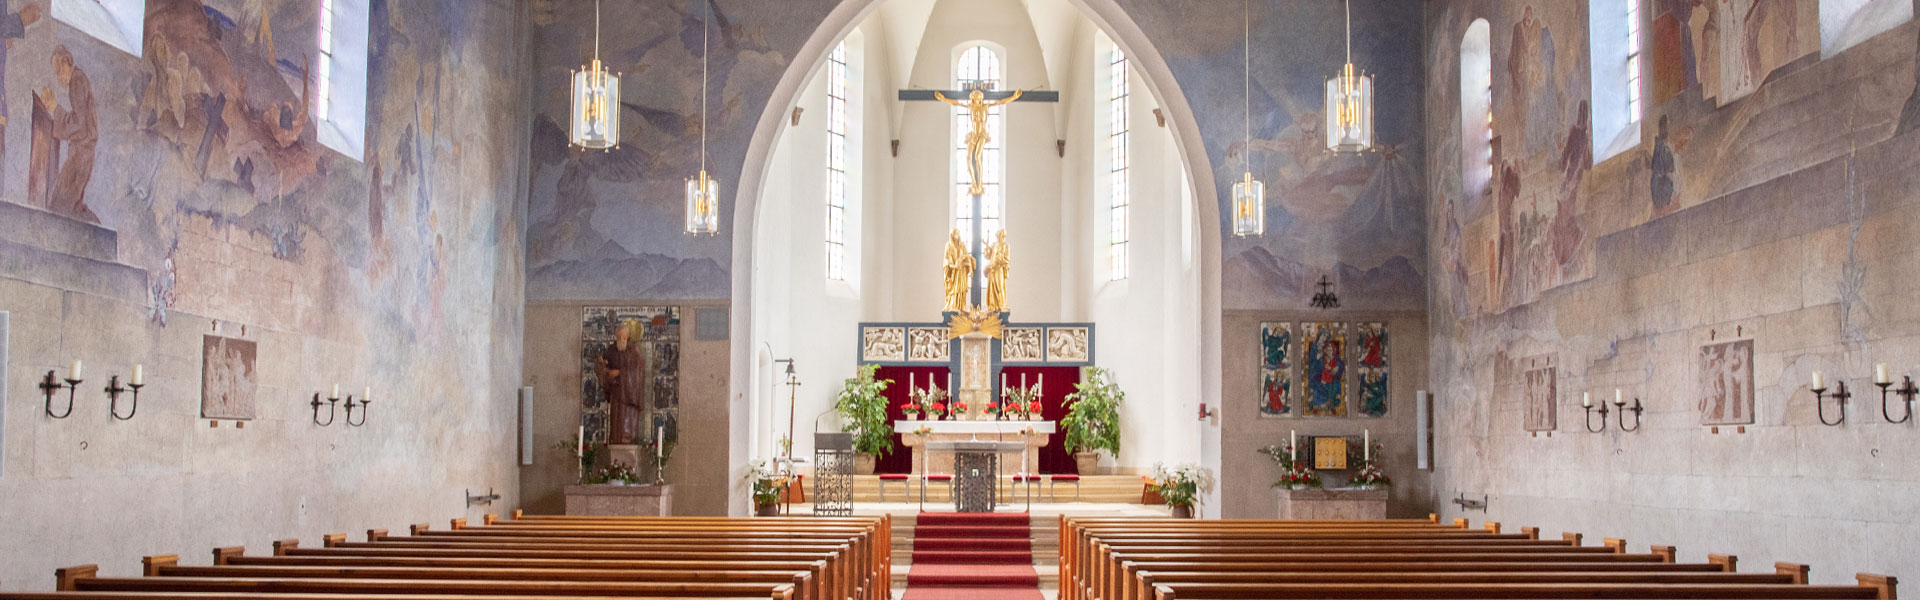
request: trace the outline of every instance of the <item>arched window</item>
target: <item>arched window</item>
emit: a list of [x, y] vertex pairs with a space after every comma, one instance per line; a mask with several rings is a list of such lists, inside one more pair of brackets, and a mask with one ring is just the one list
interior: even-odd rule
[[1493, 134], [1492, 88], [1492, 67], [1490, 41], [1490, 25], [1486, 19], [1476, 19], [1468, 27], [1461, 43], [1460, 57], [1460, 107], [1461, 179], [1464, 192], [1470, 197], [1486, 193], [1493, 174], [1492, 138]]
[[1642, 34], [1644, 13], [1640, 4], [1646, 0], [1589, 0], [1589, 24], [1592, 148], [1595, 163], [1637, 146], [1640, 141], [1639, 122], [1643, 115], [1642, 92]]
[[[983, 149], [981, 177], [984, 190], [981, 205], [981, 233], [989, 242], [1005, 226], [1003, 184], [1004, 162], [1004, 119], [1003, 107], [990, 108], [987, 123], [989, 140]], [[954, 164], [953, 223], [971, 248], [973, 225], [973, 209], [970, 196], [966, 137], [971, 128], [970, 116], [966, 109], [955, 107], [953, 115]], [[984, 45], [974, 45], [961, 52], [955, 68], [955, 89], [966, 89], [976, 86], [989, 90], [999, 89], [1003, 81], [1002, 62], [997, 53]]]
[[1110, 49], [1107, 67], [1109, 118], [1107, 149], [1109, 160], [1109, 246], [1110, 280], [1125, 280], [1129, 274], [1130, 207], [1129, 96], [1129, 62], [1117, 45]]
[[846, 240], [849, 175], [852, 165], [848, 140], [850, 130], [849, 91], [849, 73], [846, 43], [842, 41], [830, 54], [825, 67], [827, 78], [827, 155], [825, 244], [826, 248], [826, 277], [833, 280], [846, 280]]
[[1819, 22], [1823, 57], [1832, 56], [1867, 39], [1913, 19], [1913, 3], [1909, 0], [1819, 0]]
[[313, 106], [317, 137], [321, 143], [355, 160], [361, 160], [364, 155], [367, 74], [368, 68], [368, 0], [320, 0], [314, 72]]

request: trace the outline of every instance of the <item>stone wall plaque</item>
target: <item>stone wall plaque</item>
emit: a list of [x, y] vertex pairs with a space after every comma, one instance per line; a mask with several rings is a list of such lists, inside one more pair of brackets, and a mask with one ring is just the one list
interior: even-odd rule
[[1524, 402], [1524, 426], [1527, 431], [1554, 431], [1557, 426], [1557, 372], [1552, 357], [1527, 359], [1522, 391]]
[[1754, 345], [1751, 338], [1702, 346], [1700, 351], [1698, 378], [1698, 406], [1701, 425], [1745, 425], [1754, 423], [1753, 357]]
[[1010, 327], [1003, 330], [1002, 355], [1002, 362], [1040, 362], [1044, 360], [1044, 344], [1042, 340], [1042, 327]]
[[1087, 327], [1048, 327], [1047, 332], [1048, 341], [1047, 348], [1047, 359], [1051, 362], [1082, 362], [1089, 359], [1089, 332]]
[[202, 418], [248, 420], [255, 417], [255, 398], [258, 384], [257, 361], [257, 343], [251, 340], [205, 335], [203, 339]]
[[943, 363], [951, 361], [951, 330], [946, 327], [910, 327], [907, 331], [909, 352], [908, 359], [912, 362], [933, 362]]
[[861, 356], [863, 362], [894, 361], [904, 361], [906, 357], [906, 335], [904, 327], [891, 326], [875, 327], [862, 327]]

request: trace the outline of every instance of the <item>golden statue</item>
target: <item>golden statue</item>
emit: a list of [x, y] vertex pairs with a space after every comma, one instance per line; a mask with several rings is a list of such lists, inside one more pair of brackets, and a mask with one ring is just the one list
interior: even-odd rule
[[984, 93], [979, 89], [973, 89], [965, 102], [952, 99], [937, 91], [933, 94], [937, 100], [955, 106], [967, 109], [971, 119], [971, 129], [965, 139], [968, 151], [967, 167], [971, 180], [968, 193], [972, 195], [980, 195], [984, 193], [982, 178], [983, 149], [990, 139], [986, 124], [989, 109], [1016, 101], [1022, 94], [1022, 90], [1013, 90], [1007, 98], [990, 102], [984, 100]]
[[950, 231], [950, 238], [946, 247], [944, 263], [944, 289], [945, 311], [960, 312], [966, 310], [971, 289], [971, 278], [976, 265], [974, 257], [969, 253], [962, 240], [958, 228]]
[[1007, 239], [1006, 231], [1003, 229], [998, 232], [995, 242], [987, 246], [984, 253], [986, 261], [984, 298], [982, 303], [987, 311], [997, 312], [1007, 310], [1007, 280], [1010, 269], [1010, 250]]

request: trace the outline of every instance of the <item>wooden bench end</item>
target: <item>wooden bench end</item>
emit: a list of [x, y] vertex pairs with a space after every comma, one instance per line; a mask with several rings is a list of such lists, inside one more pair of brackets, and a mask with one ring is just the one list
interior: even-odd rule
[[426, 533], [430, 530], [430, 525], [425, 523], [421, 523], [419, 524], [414, 524], [410, 526], [410, 534], [417, 536]]
[[1896, 588], [1897, 584], [1897, 577], [1865, 573], [1858, 573], [1856, 578], [1860, 585], [1873, 588], [1877, 591], [1879, 600], [1897, 600]]
[[1775, 562], [1775, 568], [1776, 574], [1785, 575], [1789, 576], [1794, 584], [1805, 585], [1809, 583], [1809, 575], [1810, 569], [1808, 565], [1788, 562]]
[[331, 548], [340, 546], [347, 541], [347, 534], [343, 533], [333, 533], [322, 536], [323, 547]]
[[1428, 518], [1429, 522], [1435, 524], [1439, 523], [1439, 515], [1436, 513], [1429, 513]]
[[512, 519], [516, 520], [520, 520], [523, 516], [523, 509], [516, 509], [511, 512]]
[[488, 513], [483, 516], [483, 524], [488, 525], [494, 525], [498, 520], [498, 514]]
[[142, 574], [146, 577], [153, 577], [158, 575], [158, 571], [161, 567], [176, 566], [180, 560], [177, 554], [165, 554], [163, 555], [153, 555], [142, 557], [141, 561], [142, 565]]
[[386, 538], [389, 534], [389, 530], [382, 528], [377, 529], [369, 529], [367, 532], [367, 542], [373, 542]]
[[1539, 540], [1539, 527], [1522, 527], [1521, 532], [1528, 540]]
[[464, 518], [456, 518], [450, 520], [450, 530], [460, 530], [466, 528], [467, 520]]
[[276, 540], [272, 542], [272, 552], [273, 556], [287, 556], [287, 551], [298, 547], [299, 541], [296, 539], [285, 539], [281, 540]]
[[1736, 555], [1720, 554], [1709, 553], [1708, 558], [1708, 562], [1712, 564], [1721, 565], [1723, 572], [1736, 572], [1738, 559]]
[[76, 581], [80, 579], [93, 578], [98, 575], [98, 564], [86, 564], [56, 569], [56, 591], [65, 592], [77, 591]]
[[1485, 529], [1491, 533], [1496, 534], [1501, 533], [1502, 525], [1500, 522], [1487, 521], [1484, 525]]
[[1583, 545], [1583, 534], [1572, 532], [1562, 532], [1562, 539], [1569, 542], [1575, 547]]
[[217, 566], [224, 566], [229, 564], [229, 558], [244, 555], [245, 550], [245, 546], [230, 546], [214, 548], [212, 552], [213, 556], [213, 564]]
[[1670, 545], [1651, 545], [1650, 552], [1661, 557], [1661, 562], [1671, 564], [1676, 562], [1677, 558], [1677, 547]]
[[1616, 554], [1626, 554], [1626, 543], [1624, 539], [1620, 538], [1603, 538], [1603, 546], [1609, 548], [1613, 549]]
[[1455, 526], [1460, 529], [1469, 529], [1469, 520], [1465, 518], [1456, 518], [1453, 522]]

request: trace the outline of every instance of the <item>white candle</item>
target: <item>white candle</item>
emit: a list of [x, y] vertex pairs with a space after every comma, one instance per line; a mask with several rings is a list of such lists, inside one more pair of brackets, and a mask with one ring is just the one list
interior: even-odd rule
[[340, 397], [340, 392], [339, 394], [340, 386], [338, 383], [334, 383], [331, 388], [331, 392], [329, 396], [330, 399], [336, 399]]
[[657, 426], [656, 431], [656, 458], [662, 458], [664, 454], [664, 426]]
[[371, 397], [371, 388], [370, 386], [363, 389], [362, 401], [370, 401]]
[[1583, 397], [1582, 406], [1591, 408], [1592, 404], [1590, 392], [1583, 392]]
[[1616, 392], [1615, 405], [1624, 404], [1623, 392], [1619, 389], [1617, 387], [1615, 391]]
[[582, 457], [585, 457], [586, 447], [586, 441], [584, 435], [584, 425], [579, 426], [576, 438], [577, 442], [577, 454]]
[[1371, 449], [1370, 436], [1370, 429], [1363, 429], [1363, 461], [1370, 461], [1370, 453]]
[[1036, 387], [1044, 387], [1044, 373], [1037, 374], [1036, 383]]
[[133, 369], [131, 381], [132, 385], [143, 385], [144, 381], [144, 370], [142, 364], [136, 364]]
[[1878, 363], [1875, 368], [1875, 382], [1883, 384], [1890, 383], [1891, 382], [1888, 372], [1887, 364], [1883, 363]]
[[1294, 430], [1290, 430], [1290, 437], [1289, 450], [1297, 450], [1297, 432]]
[[1823, 373], [1815, 370], [1812, 374], [1812, 389], [1826, 389], [1826, 381]]
[[68, 377], [69, 379], [78, 380], [82, 380], [82, 368], [83, 364], [80, 359], [74, 359], [70, 365]]

